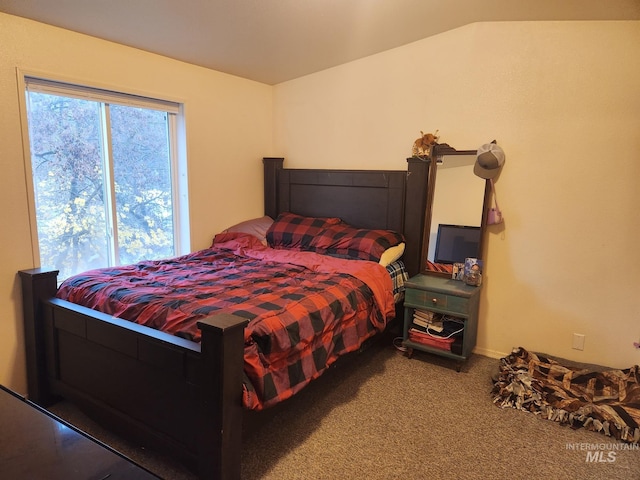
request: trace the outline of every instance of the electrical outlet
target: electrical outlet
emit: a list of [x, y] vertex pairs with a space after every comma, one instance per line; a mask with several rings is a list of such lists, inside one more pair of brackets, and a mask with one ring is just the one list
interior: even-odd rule
[[584, 350], [585, 336], [586, 335], [575, 333], [573, 335], [573, 343], [572, 348], [578, 350]]

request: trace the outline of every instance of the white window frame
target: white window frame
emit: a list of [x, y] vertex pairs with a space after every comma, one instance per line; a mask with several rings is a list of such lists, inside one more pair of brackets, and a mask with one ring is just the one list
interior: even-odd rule
[[[175, 256], [182, 255], [190, 252], [190, 237], [185, 115], [185, 104], [181, 101], [162, 99], [150, 94], [127, 92], [120, 88], [95, 84], [91, 82], [65, 78], [55, 75], [16, 68], [19, 93], [19, 102], [23, 147], [23, 156], [28, 204], [33, 267], [55, 267], [55, 265], [41, 265], [37, 225], [35, 194], [33, 178], [27, 110], [27, 89], [41, 93], [47, 93], [103, 102], [109, 104], [116, 104], [164, 111], [170, 113], [168, 117], [171, 154], [171, 166], [174, 242]], [[110, 134], [107, 133], [106, 146], [110, 149]], [[103, 110], [103, 116], [109, 112]], [[110, 256], [115, 252], [109, 252]]]

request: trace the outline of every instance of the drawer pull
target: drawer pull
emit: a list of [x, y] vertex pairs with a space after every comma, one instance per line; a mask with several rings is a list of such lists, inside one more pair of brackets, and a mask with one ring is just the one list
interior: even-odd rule
[[437, 304], [437, 298], [432, 298], [432, 302], [433, 304]]

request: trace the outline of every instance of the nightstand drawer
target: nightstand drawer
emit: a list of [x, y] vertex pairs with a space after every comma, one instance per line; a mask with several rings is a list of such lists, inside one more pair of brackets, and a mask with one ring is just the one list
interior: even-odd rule
[[407, 288], [405, 292], [405, 303], [412, 305], [421, 306], [443, 310], [454, 313], [459, 313], [464, 314], [468, 313], [468, 300], [467, 298], [448, 295], [436, 292]]

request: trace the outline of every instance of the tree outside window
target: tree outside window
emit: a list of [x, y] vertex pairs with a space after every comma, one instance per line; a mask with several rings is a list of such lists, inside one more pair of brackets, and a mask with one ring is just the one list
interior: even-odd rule
[[113, 265], [133, 263], [142, 260], [175, 256], [175, 213], [172, 175], [175, 174], [172, 161], [171, 128], [175, 128], [169, 118], [173, 113], [152, 108], [107, 103], [102, 101], [27, 90], [27, 110], [38, 239], [41, 265], [59, 268], [61, 279], [86, 270]]

